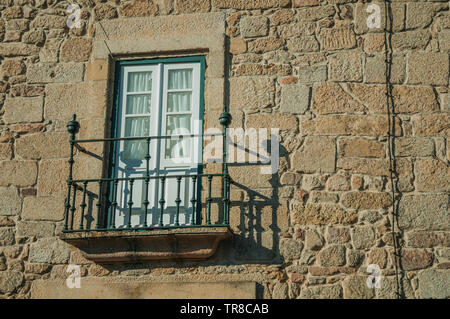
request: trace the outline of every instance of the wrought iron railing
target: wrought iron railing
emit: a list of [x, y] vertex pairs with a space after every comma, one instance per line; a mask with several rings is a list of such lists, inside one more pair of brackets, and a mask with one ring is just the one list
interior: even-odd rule
[[[70, 135], [70, 147], [69, 172], [67, 182], [67, 196], [65, 202], [64, 227], [62, 231], [66, 233], [73, 232], [107, 231], [143, 230], [189, 227], [229, 226], [230, 179], [226, 160], [227, 156], [226, 130], [231, 120], [229, 113], [223, 112], [219, 119], [223, 129], [221, 134], [194, 134], [171, 136], [132, 137], [93, 139], [76, 139], [76, 135], [79, 131], [80, 125], [75, 116], [66, 126]], [[222, 173], [202, 173], [175, 175], [169, 174], [150, 176], [150, 144], [152, 140], [169, 139], [175, 137], [179, 139], [210, 136], [218, 136], [223, 135]], [[74, 179], [74, 168], [76, 151], [90, 153], [80, 144], [89, 143], [104, 143], [104, 147], [114, 153], [113, 144], [123, 141], [146, 141], [146, 153], [143, 159], [146, 169], [142, 176], [124, 177], [110, 176], [106, 178]], [[168, 179], [176, 179], [176, 198], [171, 217], [174, 217], [174, 222], [169, 224], [164, 222], [166, 211], [166, 203], [165, 184]], [[118, 207], [118, 187], [121, 182], [126, 182], [129, 188], [125, 201], [122, 197], [122, 203], [127, 205], [128, 214], [125, 219], [127, 223], [116, 225], [115, 217]], [[181, 184], [183, 180], [188, 181], [192, 188], [192, 196], [188, 203], [184, 203], [191, 211], [189, 221], [186, 217], [184, 222], [180, 224]], [[150, 185], [151, 180], [159, 183], [157, 190], [161, 194], [156, 194], [159, 199], [152, 208], [152, 221], [156, 218], [156, 222], [148, 223]], [[135, 203], [133, 197], [134, 183], [141, 180], [144, 184], [142, 203]], [[137, 204], [142, 206], [143, 223], [138, 225], [132, 225], [131, 220], [133, 208]], [[213, 182], [219, 178], [221, 187], [217, 195], [217, 187], [214, 187], [215, 196], [213, 196]], [[213, 214], [212, 204], [218, 204]], [[103, 165], [113, 165], [109, 161]], [[157, 217], [154, 210], [158, 210]]]

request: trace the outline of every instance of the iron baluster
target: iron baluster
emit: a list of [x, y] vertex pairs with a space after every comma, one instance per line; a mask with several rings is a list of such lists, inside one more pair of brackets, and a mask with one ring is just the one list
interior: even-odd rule
[[196, 221], [195, 222], [196, 208], [196, 184], [197, 176], [192, 176], [192, 199], [191, 197], [192, 208], [191, 225], [194, 225]]
[[83, 188], [82, 203], [80, 204], [81, 210], [80, 224], [79, 229], [82, 230], [84, 229], [83, 222], [84, 224], [84, 219], [85, 209], [87, 205], [86, 202], [87, 184], [88, 184], [87, 182], [83, 182]]
[[133, 197], [133, 193], [134, 179], [130, 179], [129, 183], [130, 187], [130, 191], [129, 198], [128, 203], [127, 201], [129, 211], [127, 223], [127, 228], [131, 228], [131, 223], [132, 209], [133, 203], [132, 199]]
[[162, 177], [161, 180], [161, 199], [159, 200], [160, 206], [160, 213], [159, 226], [162, 227], [163, 225], [163, 216], [165, 201], [164, 197], [165, 189], [165, 177]]
[[175, 226], [179, 226], [179, 220], [180, 206], [181, 200], [180, 196], [181, 184], [181, 179], [182, 179], [179, 175], [177, 178], [177, 197], [175, 201], [176, 203], [176, 215]]

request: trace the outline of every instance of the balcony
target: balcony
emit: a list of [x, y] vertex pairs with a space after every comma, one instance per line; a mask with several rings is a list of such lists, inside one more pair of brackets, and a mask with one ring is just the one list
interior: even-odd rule
[[[226, 160], [222, 161], [222, 171], [218, 173], [203, 173], [199, 171], [182, 174], [155, 174], [150, 168], [151, 151], [150, 143], [164, 139], [174, 139], [174, 136], [158, 136], [88, 139], [75, 139], [80, 127], [75, 114], [67, 126], [69, 134], [70, 154], [63, 228], [59, 238], [81, 249], [86, 258], [99, 262], [127, 262], [149, 260], [180, 259], [205, 259], [214, 254], [220, 241], [232, 235], [229, 225], [230, 180]], [[76, 152], [89, 154], [87, 145], [98, 142], [113, 155], [119, 143], [126, 143], [132, 141], [141, 143], [147, 147], [141, 162], [145, 170], [135, 176], [108, 176], [103, 178], [73, 179]], [[230, 120], [228, 113], [222, 113], [220, 121], [224, 128], [221, 134], [226, 142], [226, 128]], [[197, 137], [214, 136], [219, 134], [176, 135], [177, 140]], [[102, 163], [109, 169], [114, 161], [113, 157], [109, 156], [110, 160]], [[222, 157], [226, 159], [226, 148]]]

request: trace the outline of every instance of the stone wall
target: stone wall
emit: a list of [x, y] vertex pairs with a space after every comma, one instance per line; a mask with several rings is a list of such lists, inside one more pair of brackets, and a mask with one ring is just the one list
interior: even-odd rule
[[[110, 0], [77, 0], [81, 8], [81, 28], [67, 28], [67, 1], [41, 0], [0, 0], [0, 296], [6, 298], [45, 297], [45, 290], [59, 287], [63, 297], [68, 264], [81, 265], [82, 283], [113, 282], [118, 292], [123, 282], [130, 296], [149, 282], [209, 282], [213, 282], [257, 283], [257, 296], [267, 298], [395, 298], [396, 288], [392, 226], [392, 214], [385, 67], [385, 41], [383, 28], [367, 28], [367, 2], [355, 0]], [[222, 26], [225, 42], [221, 47], [203, 40], [207, 50], [209, 79], [205, 93], [212, 123], [222, 104], [214, 107], [214, 98], [223, 90], [233, 118], [232, 127], [257, 128], [280, 128], [280, 169], [276, 175], [261, 175], [257, 165], [232, 166], [231, 221], [235, 234], [232, 240], [223, 243], [216, 255], [207, 261], [190, 261], [100, 265], [84, 259], [80, 252], [56, 237], [62, 228], [69, 150], [65, 125], [75, 111], [80, 117], [82, 138], [103, 137], [108, 129], [114, 74], [103, 41], [109, 42], [113, 54], [125, 52], [130, 40], [143, 54], [150, 44], [173, 45], [164, 37], [191, 36], [191, 41], [203, 39], [211, 28], [220, 33]], [[450, 110], [448, 93], [449, 75], [450, 16], [448, 1], [399, 0], [392, 3], [393, 53], [392, 76], [395, 119], [394, 159], [397, 167], [398, 225], [394, 230], [401, 247], [400, 277], [401, 289], [406, 298], [450, 298], [449, 264]], [[76, 173], [93, 178], [102, 171], [102, 163], [79, 153]], [[381, 288], [369, 289], [366, 285], [368, 264], [378, 264], [382, 271]], [[166, 22], [169, 16], [179, 22], [180, 30], [163, 28], [145, 29], [145, 25], [174, 25]], [[384, 22], [384, 3], [380, 3], [382, 26]], [[224, 60], [224, 69], [217, 68], [217, 60]], [[104, 289], [104, 297], [117, 296]], [[190, 51], [196, 44], [183, 43]], [[104, 154], [101, 148], [92, 151]]]

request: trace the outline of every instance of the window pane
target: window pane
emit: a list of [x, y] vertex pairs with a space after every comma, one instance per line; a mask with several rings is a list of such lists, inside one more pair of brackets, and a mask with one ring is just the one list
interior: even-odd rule
[[[149, 132], [150, 120], [148, 117], [141, 117], [139, 118], [127, 118], [125, 121], [125, 137], [132, 137], [149, 136]], [[144, 160], [146, 153], [147, 144], [145, 140], [140, 140], [138, 141], [124, 141], [124, 149], [123, 160]]]
[[151, 95], [147, 94], [148, 95], [131, 95], [127, 96], [127, 99], [126, 114], [142, 114], [146, 113], [146, 114], [150, 113], [151, 103]]
[[184, 111], [189, 112], [191, 109], [192, 92], [181, 92], [177, 93], [173, 92], [174, 93], [168, 93], [167, 111], [170, 112], [182, 112]]
[[[167, 115], [167, 135], [184, 135], [191, 134], [191, 115]], [[191, 138], [187, 138], [179, 139], [174, 138], [172, 139], [167, 139], [166, 148], [166, 158], [174, 158], [178, 157], [182, 158], [185, 157], [189, 157], [190, 151], [190, 142]]]
[[152, 83], [152, 72], [148, 71], [149, 72], [132, 72], [128, 73], [128, 92], [136, 92], [151, 91]]
[[183, 69], [179, 70], [169, 70], [168, 75], [169, 76], [168, 83], [168, 88], [171, 89], [191, 89], [192, 87], [192, 69]]

